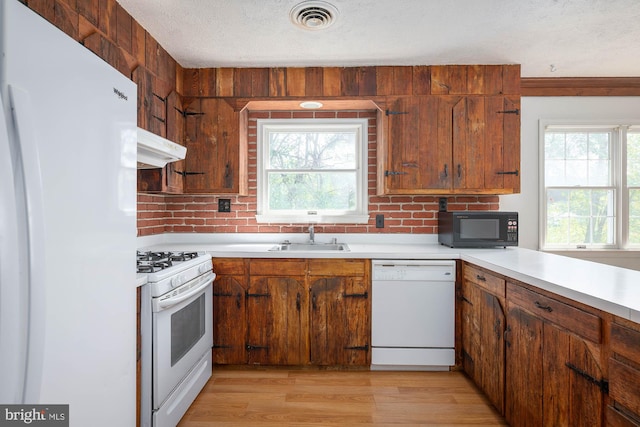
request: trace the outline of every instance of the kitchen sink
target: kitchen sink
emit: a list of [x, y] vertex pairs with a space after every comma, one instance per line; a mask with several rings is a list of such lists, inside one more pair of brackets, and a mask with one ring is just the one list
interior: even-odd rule
[[346, 252], [351, 251], [346, 243], [294, 243], [284, 242], [276, 245], [269, 249], [269, 251], [341, 251]]

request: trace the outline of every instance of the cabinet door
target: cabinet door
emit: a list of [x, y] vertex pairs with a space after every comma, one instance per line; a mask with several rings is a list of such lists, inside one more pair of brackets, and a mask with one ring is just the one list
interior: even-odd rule
[[505, 363], [504, 340], [503, 336], [505, 324], [505, 317], [502, 306], [498, 298], [465, 279], [462, 285], [462, 336], [463, 366], [465, 371], [485, 394], [500, 413], [504, 415], [504, 373]]
[[520, 166], [520, 148], [519, 111], [520, 101], [518, 97], [487, 96], [467, 96], [459, 100], [453, 108], [453, 189], [457, 192], [466, 191], [474, 193], [518, 193], [520, 186], [519, 172]]
[[246, 295], [247, 329], [246, 349], [249, 364], [282, 365], [308, 365], [309, 355], [308, 324], [308, 293], [305, 289], [304, 282], [304, 277], [277, 277], [251, 276], [250, 285]]
[[187, 152], [185, 161], [184, 180], [184, 193], [239, 193], [240, 171], [239, 115], [224, 99], [208, 98], [193, 101], [187, 110], [193, 114], [187, 115], [186, 132], [186, 140]]
[[246, 332], [245, 301], [245, 287], [242, 282], [243, 277], [229, 276], [218, 276], [213, 285], [213, 362], [219, 364], [246, 364], [245, 338]]
[[311, 294], [310, 345], [311, 363], [317, 365], [349, 365], [366, 366], [370, 365], [370, 310], [369, 287], [367, 281], [361, 277], [332, 277], [318, 278], [314, 277], [311, 286]]
[[599, 346], [527, 312], [516, 306], [510, 306], [507, 320], [506, 363], [506, 420], [513, 426], [599, 426], [603, 423], [604, 395], [600, 385], [602, 378], [602, 371], [599, 361]]
[[[172, 194], [179, 194], [183, 192], [183, 179], [180, 172], [184, 170], [184, 160], [169, 163], [163, 168], [143, 169], [137, 170], [138, 180], [138, 191], [145, 192], [158, 192]], [[182, 113], [182, 105], [180, 97], [175, 91], [172, 91], [165, 100], [166, 106], [166, 138], [181, 145], [185, 145], [184, 138], [184, 117]]]
[[543, 321], [515, 306], [508, 308], [507, 317], [506, 364], [506, 394], [505, 417], [508, 423], [513, 426], [543, 426], [543, 414], [542, 399], [543, 383], [542, 354]]
[[448, 193], [452, 185], [452, 106], [460, 97], [442, 96], [417, 96], [397, 99], [388, 103], [387, 157], [385, 163], [386, 193], [393, 194]]

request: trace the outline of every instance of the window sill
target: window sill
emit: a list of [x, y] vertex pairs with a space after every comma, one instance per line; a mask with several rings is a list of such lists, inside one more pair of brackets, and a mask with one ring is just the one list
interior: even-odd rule
[[256, 215], [256, 223], [275, 223], [298, 224], [318, 224], [322, 223], [329, 224], [367, 224], [369, 221], [369, 215], [302, 215], [298, 216], [292, 215]]

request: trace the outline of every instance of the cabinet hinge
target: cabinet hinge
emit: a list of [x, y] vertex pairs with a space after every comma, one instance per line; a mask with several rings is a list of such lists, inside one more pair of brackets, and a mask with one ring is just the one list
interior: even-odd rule
[[207, 173], [203, 172], [198, 172], [182, 171], [174, 170], [174, 172], [184, 177], [186, 177], [190, 175], [203, 175]]
[[215, 344], [211, 347], [214, 349], [223, 349], [232, 348], [232, 346], [221, 345], [217, 345]]
[[407, 172], [392, 171], [386, 170], [384, 174], [386, 176], [384, 177], [392, 176], [408, 174]]
[[367, 344], [363, 346], [347, 346], [343, 348], [349, 350], [368, 351], [369, 349], [369, 345]]
[[246, 296], [248, 298], [252, 297], [256, 298], [260, 298], [264, 297], [267, 298], [271, 296], [269, 293], [263, 294], [255, 294], [247, 293]]
[[368, 297], [368, 292], [363, 292], [365, 293], [357, 294], [351, 294], [343, 293], [342, 296], [344, 298], [358, 298], [367, 299]]
[[462, 301], [467, 303], [471, 305], [472, 307], [473, 305], [473, 303], [463, 295], [461, 295], [460, 298]]
[[153, 118], [161, 122], [161, 123], [165, 123], [165, 119], [157, 116], [156, 115], [152, 115]]
[[387, 116], [394, 115], [398, 115], [409, 114], [409, 112], [407, 111], [394, 111], [387, 109], [386, 108], [385, 113]]
[[517, 109], [511, 110], [497, 111], [497, 113], [506, 114], [511, 114], [520, 115], [520, 110], [516, 108]]
[[246, 350], [267, 350], [270, 348], [267, 346], [257, 346], [249, 344], [245, 344], [247, 345], [245, 346]]
[[573, 371], [580, 376], [586, 379], [586, 380], [600, 388], [604, 393], [609, 393], [609, 385], [608, 381], [604, 379], [598, 380], [592, 376], [587, 373], [587, 372], [568, 362], [564, 365]]
[[196, 112], [186, 111], [181, 110], [176, 107], [174, 107], [176, 111], [178, 111], [182, 116], [186, 118], [189, 116], [196, 116], [205, 115], [205, 113], [201, 112]]
[[512, 175], [519, 176], [519, 170], [517, 169], [514, 171], [501, 171], [495, 173], [498, 175]]

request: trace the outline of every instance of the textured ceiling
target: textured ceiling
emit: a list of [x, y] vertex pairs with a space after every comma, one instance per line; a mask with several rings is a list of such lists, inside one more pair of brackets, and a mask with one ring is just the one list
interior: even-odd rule
[[321, 31], [309, 31], [294, 26], [289, 19], [289, 11], [303, 0], [116, 0], [185, 68], [237, 67], [322, 66], [477, 64], [522, 64], [522, 77], [640, 77], [640, 0], [327, 0], [340, 12], [333, 25]]

